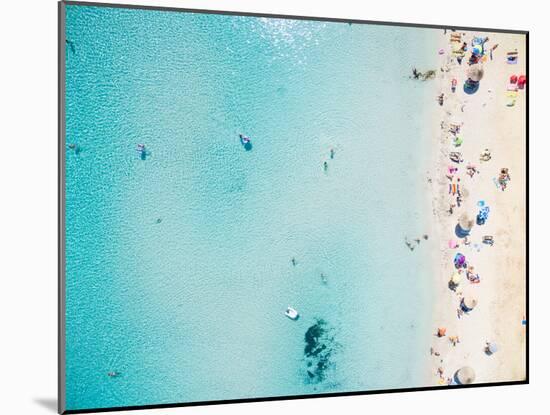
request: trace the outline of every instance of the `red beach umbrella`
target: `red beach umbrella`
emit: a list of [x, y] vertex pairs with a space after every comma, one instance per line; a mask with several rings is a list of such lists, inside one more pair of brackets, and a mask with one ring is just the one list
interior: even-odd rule
[[518, 77], [516, 75], [512, 75], [510, 78], [510, 83], [512, 84], [516, 84], [517, 80], [518, 82]]

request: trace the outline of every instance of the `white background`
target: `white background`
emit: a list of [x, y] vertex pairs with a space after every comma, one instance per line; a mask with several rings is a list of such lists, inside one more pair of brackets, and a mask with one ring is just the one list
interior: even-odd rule
[[[57, 18], [56, 0], [12, 0], [3, 2], [0, 9], [0, 270], [0, 414], [53, 414], [56, 402], [57, 343]], [[550, 137], [548, 129], [550, 92], [548, 87], [550, 44], [549, 33], [550, 15], [541, 1], [442, 1], [400, 0], [373, 1], [343, 0], [322, 2], [318, 0], [200, 0], [191, 1], [133, 0], [142, 4], [286, 14], [351, 18], [530, 30], [530, 165], [530, 269], [531, 385], [522, 386], [306, 400], [147, 411], [140, 413], [193, 414], [317, 414], [417, 413], [427, 414], [492, 413], [497, 414], [548, 413], [550, 340], [548, 315], [550, 279], [545, 267], [547, 239], [542, 232], [548, 229], [546, 184]]]

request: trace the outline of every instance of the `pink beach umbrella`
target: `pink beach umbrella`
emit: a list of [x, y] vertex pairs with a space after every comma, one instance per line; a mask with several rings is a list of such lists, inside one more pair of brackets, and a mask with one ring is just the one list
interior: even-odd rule
[[450, 249], [454, 249], [458, 247], [458, 244], [456, 240], [451, 239], [450, 241], [449, 239], [448, 245]]

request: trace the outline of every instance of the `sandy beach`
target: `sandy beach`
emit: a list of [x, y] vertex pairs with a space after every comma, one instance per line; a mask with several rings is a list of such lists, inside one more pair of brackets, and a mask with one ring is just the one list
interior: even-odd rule
[[[438, 245], [434, 255], [434, 302], [432, 332], [425, 335], [432, 337], [426, 380], [428, 386], [455, 384], [457, 371], [463, 367], [471, 367], [475, 373], [474, 384], [483, 383], [526, 380], [526, 328], [524, 322], [526, 311], [526, 105], [525, 89], [507, 93], [512, 75], [524, 75], [526, 70], [525, 36], [516, 34], [451, 31], [441, 30], [440, 63], [436, 77], [439, 94], [443, 94], [442, 106], [434, 96], [434, 105], [440, 109], [433, 136], [433, 160], [427, 179], [432, 205], [434, 243]], [[472, 68], [469, 64], [474, 37], [489, 38], [484, 45], [483, 74], [477, 92], [468, 95], [463, 88]], [[460, 219], [470, 219], [474, 222], [467, 238], [456, 237], [455, 228]], [[460, 313], [462, 297], [477, 299], [477, 304], [470, 312]], [[487, 221], [481, 226], [476, 223], [476, 217], [484, 205], [490, 208]], [[463, 41], [468, 45], [461, 64], [457, 63], [456, 51]], [[508, 168], [509, 180], [505, 180], [506, 187], [503, 191], [498, 179], [502, 168]], [[464, 254], [467, 267], [455, 267], [454, 260], [457, 253]], [[507, 53], [517, 51], [517, 64], [507, 63]], [[459, 152], [462, 161], [457, 163], [450, 160], [451, 152]], [[498, 350], [492, 354], [486, 353], [487, 342], [494, 344]], [[481, 243], [484, 236], [492, 236], [494, 244]], [[449, 283], [454, 274], [458, 285], [451, 290]], [[452, 80], [456, 78], [456, 92], [451, 91]], [[480, 158], [487, 149], [491, 157]], [[445, 334], [438, 338], [437, 331], [442, 328]]]

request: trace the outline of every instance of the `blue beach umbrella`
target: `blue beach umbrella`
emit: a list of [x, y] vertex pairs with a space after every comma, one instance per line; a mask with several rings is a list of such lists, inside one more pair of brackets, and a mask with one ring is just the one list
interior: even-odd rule
[[491, 355], [497, 352], [498, 351], [498, 347], [495, 343], [491, 342], [489, 343], [487, 343], [487, 345], [486, 350], [487, 354]]
[[465, 81], [463, 89], [466, 94], [471, 95], [477, 92], [479, 88], [479, 82], [473, 81], [469, 79]]

